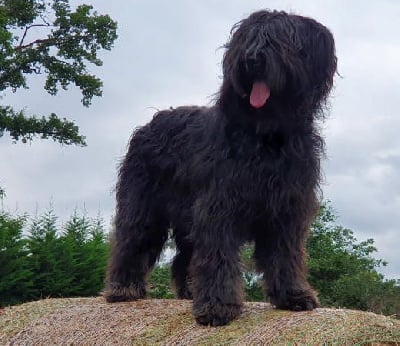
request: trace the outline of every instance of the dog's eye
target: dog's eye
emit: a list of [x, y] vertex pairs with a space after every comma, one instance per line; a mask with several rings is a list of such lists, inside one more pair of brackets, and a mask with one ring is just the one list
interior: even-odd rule
[[304, 60], [309, 60], [310, 56], [308, 52], [304, 49], [300, 49], [298, 53], [299, 57]]

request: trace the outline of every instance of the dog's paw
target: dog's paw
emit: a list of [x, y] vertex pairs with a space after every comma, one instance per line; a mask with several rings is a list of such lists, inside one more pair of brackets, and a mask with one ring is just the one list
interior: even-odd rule
[[107, 302], [112, 303], [116, 302], [133, 301], [140, 299], [146, 298], [146, 288], [144, 283], [132, 283], [128, 286], [123, 286], [117, 283], [108, 283], [105, 288], [100, 294], [105, 298]]
[[188, 288], [181, 288], [183, 289], [178, 289], [176, 290], [176, 294], [178, 299], [192, 300], [193, 298], [193, 296], [191, 292]]
[[286, 293], [284, 297], [280, 296], [275, 297], [271, 296], [270, 299], [271, 304], [275, 305], [279, 309], [297, 311], [307, 311], [312, 310], [318, 307], [319, 303], [315, 293], [313, 290], [294, 290]]
[[241, 311], [241, 305], [231, 304], [226, 304], [216, 303], [214, 304], [207, 304], [199, 308], [194, 308], [193, 314], [194, 314], [197, 323], [203, 325], [218, 326], [222, 326], [227, 324], [234, 319], [240, 315]]

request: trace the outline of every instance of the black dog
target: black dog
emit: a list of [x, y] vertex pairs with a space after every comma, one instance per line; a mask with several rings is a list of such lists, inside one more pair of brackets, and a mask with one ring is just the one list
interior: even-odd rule
[[224, 80], [214, 107], [183, 107], [158, 112], [150, 123], [134, 132], [130, 142], [129, 149], [120, 169], [117, 190], [116, 232], [103, 294], [109, 302], [126, 301], [144, 298], [146, 294], [145, 278], [157, 259], [167, 238], [168, 230], [172, 229], [178, 252], [172, 263], [172, 273], [178, 297], [193, 299], [193, 313], [199, 324], [224, 325], [240, 314], [242, 303], [241, 271], [239, 263], [239, 248], [246, 241], [255, 241], [254, 257], [258, 268], [263, 273], [271, 303], [278, 308], [294, 310], [310, 310], [319, 305], [315, 293], [306, 281], [304, 245], [308, 229], [317, 209], [320, 174], [320, 159], [323, 152], [323, 141], [319, 134], [316, 122], [320, 117], [333, 82], [336, 66], [334, 38], [327, 28], [310, 18], [274, 11], [258, 11], [233, 27], [231, 38], [227, 44], [223, 62]]

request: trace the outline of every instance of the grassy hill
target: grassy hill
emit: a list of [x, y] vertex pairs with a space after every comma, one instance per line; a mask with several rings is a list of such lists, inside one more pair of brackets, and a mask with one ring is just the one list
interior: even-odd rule
[[400, 345], [400, 321], [389, 317], [359, 311], [321, 308], [310, 312], [292, 312], [273, 309], [268, 303], [246, 303], [242, 316], [227, 326], [217, 328], [203, 327], [196, 324], [191, 314], [191, 302], [179, 300], [146, 300], [128, 303], [108, 304], [101, 298], [71, 298], [67, 299], [46, 299], [0, 310], [0, 345], [94, 345], [270, 345]]

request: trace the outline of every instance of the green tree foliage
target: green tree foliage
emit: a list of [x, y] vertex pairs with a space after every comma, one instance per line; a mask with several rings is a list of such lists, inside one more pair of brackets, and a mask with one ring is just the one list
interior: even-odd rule
[[255, 264], [253, 260], [253, 256], [254, 248], [253, 244], [245, 244], [241, 250], [240, 256], [242, 264], [244, 269], [242, 274], [244, 281], [245, 299], [248, 301], [264, 301], [264, 291], [261, 280], [262, 276], [256, 271]]
[[377, 250], [372, 239], [359, 242], [352, 231], [336, 224], [337, 217], [328, 203], [321, 206], [319, 215], [313, 225], [307, 246], [309, 257], [308, 265], [309, 273], [309, 280], [312, 286], [318, 290], [321, 303], [326, 306], [344, 307], [365, 310], [369, 310], [381, 313], [400, 315], [400, 288], [395, 280], [385, 280], [382, 274], [378, 272], [379, 268], [387, 265], [386, 261], [372, 257]]
[[166, 264], [158, 264], [153, 270], [149, 278], [149, 295], [151, 298], [155, 298], [170, 299], [175, 297], [170, 285], [170, 265]]
[[[102, 81], [88, 71], [88, 65], [102, 66], [102, 61], [97, 54], [102, 50], [110, 50], [117, 36], [116, 32], [117, 24], [107, 15], [100, 15], [89, 5], [81, 5], [72, 10], [68, 0], [0, 0], [0, 91], [10, 90], [15, 91], [20, 88], [28, 88], [27, 75], [45, 75], [44, 89], [52, 95], [56, 95], [60, 88], [65, 90], [72, 84], [79, 88], [82, 94], [82, 102], [84, 106], [89, 106], [93, 97], [102, 95]], [[0, 105], [0, 137], [6, 132], [16, 141], [20, 140], [24, 142], [32, 140], [36, 135], [46, 139], [50, 138], [62, 144], [70, 144], [85, 145], [85, 137], [79, 134], [79, 129], [74, 123], [53, 113], [48, 117], [27, 116], [25, 111], [15, 110], [11, 106]]]
[[75, 212], [65, 226], [60, 240], [62, 244], [63, 251], [62, 256], [64, 267], [67, 271], [70, 282], [68, 288], [64, 289], [64, 294], [70, 296], [85, 296], [96, 295], [101, 289], [103, 285], [104, 275], [108, 254], [108, 245], [104, 231], [104, 227], [103, 222], [100, 217], [92, 221], [84, 216], [80, 216]]
[[31, 291], [33, 284], [33, 275], [29, 268], [29, 260], [26, 240], [22, 238], [23, 226], [26, 221], [26, 216], [14, 217], [4, 212], [0, 212], [0, 300], [0, 307], [4, 301], [9, 304], [13, 304], [30, 298]]
[[[31, 300], [49, 297], [96, 296], [103, 286], [106, 264], [108, 256], [109, 246], [102, 218], [91, 220], [84, 216], [80, 216], [75, 212], [64, 226], [59, 227], [57, 218], [51, 208], [48, 212], [28, 222], [27, 217], [13, 217], [3, 212], [0, 216], [0, 306]], [[27, 235], [23, 236], [24, 230]]]
[[57, 232], [57, 218], [54, 214], [54, 211], [51, 209], [43, 215], [34, 219], [29, 229], [29, 234], [27, 244], [30, 257], [30, 261], [31, 271], [34, 275], [33, 296], [41, 298], [50, 297], [59, 297], [64, 288], [69, 286], [69, 275], [65, 275], [65, 272], [62, 267], [62, 263], [63, 259], [60, 255], [62, 248]]
[[95, 295], [103, 288], [104, 282], [105, 270], [107, 265], [109, 253], [109, 245], [107, 235], [105, 231], [106, 228], [102, 219], [99, 215], [95, 220], [91, 220], [90, 224], [88, 237], [83, 248], [86, 255], [86, 264], [87, 286], [84, 288], [87, 295]]

